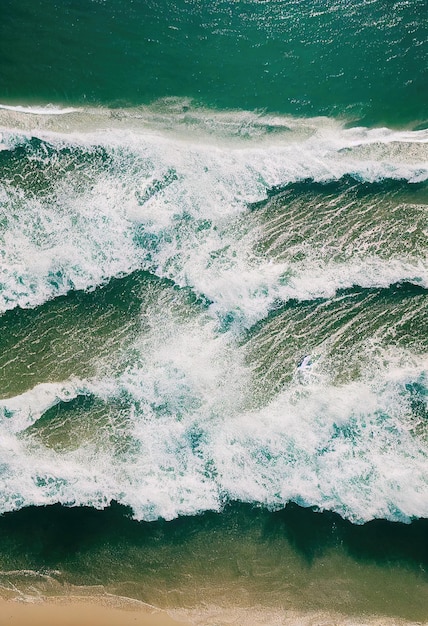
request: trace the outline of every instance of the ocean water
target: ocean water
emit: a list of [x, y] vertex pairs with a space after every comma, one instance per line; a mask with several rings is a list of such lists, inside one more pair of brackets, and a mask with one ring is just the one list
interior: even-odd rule
[[109, 593], [148, 602], [199, 624], [378, 624], [428, 621], [428, 217], [428, 6], [426, 1], [252, 0], [235, 1], [2, 0], [0, 9], [0, 593], [26, 598], [63, 593]]

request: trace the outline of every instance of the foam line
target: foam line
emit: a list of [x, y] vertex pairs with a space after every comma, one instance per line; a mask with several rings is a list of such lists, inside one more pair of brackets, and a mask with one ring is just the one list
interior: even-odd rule
[[18, 105], [14, 106], [10, 105], [0, 104], [0, 108], [6, 111], [10, 111], [18, 113], [34, 115], [42, 115], [46, 116], [65, 115], [82, 111], [83, 110], [79, 108], [65, 107], [58, 107], [51, 105], [47, 105], [42, 107], [26, 106]]

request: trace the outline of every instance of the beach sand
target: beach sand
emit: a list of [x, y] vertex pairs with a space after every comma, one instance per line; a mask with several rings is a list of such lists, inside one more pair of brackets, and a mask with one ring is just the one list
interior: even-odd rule
[[44, 598], [37, 601], [12, 600], [0, 599], [0, 626], [177, 626], [198, 626], [205, 624], [220, 626], [375, 626], [428, 626], [428, 622], [416, 622], [393, 618], [370, 616], [348, 616], [337, 613], [292, 611], [294, 610], [271, 611], [261, 607], [254, 607], [250, 609], [213, 607], [205, 606], [203, 610], [198, 609], [186, 611], [189, 621], [176, 621], [165, 612], [150, 605], [116, 597], [83, 597], [70, 596]]
[[153, 607], [136, 602], [134, 606], [127, 602], [122, 606], [115, 600], [107, 598], [73, 598], [52, 598], [39, 602], [28, 602], [0, 599], [0, 626], [155, 626], [186, 626], [184, 622], [179, 622], [171, 618], [164, 612]]

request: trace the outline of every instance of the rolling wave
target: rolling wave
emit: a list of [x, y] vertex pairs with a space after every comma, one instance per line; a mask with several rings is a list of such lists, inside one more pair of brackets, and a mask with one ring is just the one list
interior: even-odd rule
[[[87, 110], [55, 116], [32, 116], [43, 121], [30, 132], [3, 128], [0, 160], [4, 175], [0, 189], [2, 240], [1, 310], [35, 306], [72, 290], [89, 289], [140, 268], [191, 288], [211, 300], [221, 316], [234, 316], [247, 327], [265, 315], [274, 301], [325, 296], [357, 283], [362, 286], [386, 286], [401, 280], [427, 285], [426, 262], [422, 247], [426, 232], [427, 131], [394, 131], [386, 129], [345, 128], [331, 119], [297, 120], [241, 113], [223, 114], [185, 107], [181, 102], [166, 107], [128, 111]], [[29, 115], [7, 110], [9, 117], [0, 121], [27, 126]], [[256, 202], [263, 202], [264, 210], [251, 210]], [[394, 188], [391, 181], [405, 181]], [[314, 183], [297, 183], [308, 179]]]
[[426, 257], [427, 131], [352, 128], [325, 118], [303, 120], [242, 112], [213, 112], [176, 100], [138, 109], [62, 111], [62, 115], [0, 108], [2, 179], [0, 185], [0, 302], [2, 334], [1, 370], [5, 373], [0, 399], [2, 511], [55, 503], [103, 508], [113, 500], [131, 507], [136, 518], [150, 520], [221, 509], [227, 501], [239, 500], [278, 509], [290, 501], [333, 511], [357, 523], [378, 517], [403, 521], [428, 515], [427, 449], [427, 261]]
[[[98, 329], [89, 329], [86, 349], [97, 362], [97, 373], [89, 378], [72, 377], [52, 383], [52, 365], [44, 366], [47, 378], [28, 390], [1, 400], [3, 512], [32, 504], [87, 505], [103, 509], [112, 499], [131, 507], [137, 519], [153, 520], [222, 509], [226, 502], [237, 500], [279, 509], [289, 501], [334, 511], [357, 523], [380, 517], [398, 521], [427, 516], [428, 486], [426, 475], [428, 432], [426, 335], [427, 301], [424, 289], [410, 285], [381, 290], [352, 290], [325, 301], [291, 302], [237, 341], [234, 333], [220, 331], [203, 303], [189, 300], [172, 285], [162, 284], [153, 291], [141, 288], [142, 307], [138, 332], [119, 338], [120, 350], [109, 352], [110, 338], [115, 338], [116, 326], [107, 320], [95, 321], [106, 341], [97, 347]], [[43, 325], [25, 347], [20, 336], [13, 335], [18, 351], [10, 347], [24, 372], [29, 362], [54, 364], [55, 343], [39, 345]], [[59, 335], [68, 329], [67, 344], [61, 355], [72, 371], [79, 372], [68, 357], [82, 333], [69, 324], [75, 311], [72, 304], [57, 317]], [[94, 294], [84, 294], [88, 321], [94, 318]], [[46, 329], [51, 327], [52, 317], [44, 316]], [[105, 289], [94, 292], [103, 303]], [[135, 284], [126, 287], [135, 294]]]

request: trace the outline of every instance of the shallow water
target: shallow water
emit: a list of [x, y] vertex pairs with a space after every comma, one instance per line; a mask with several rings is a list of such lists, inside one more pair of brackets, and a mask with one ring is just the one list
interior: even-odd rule
[[389, 619], [424, 621], [426, 617], [427, 567], [426, 522], [421, 520], [409, 525], [394, 524], [378, 520], [362, 526], [354, 526], [333, 514], [322, 514], [290, 505], [280, 512], [270, 513], [263, 509], [233, 504], [220, 515], [211, 513], [167, 522], [138, 523], [128, 519], [127, 511], [116, 505], [102, 511], [54, 507], [23, 510], [1, 518], [2, 587], [15, 593], [48, 595], [69, 592], [79, 595], [102, 591], [133, 598], [167, 609], [177, 616], [208, 623], [249, 623], [287, 623], [287, 616], [298, 614], [295, 623], [321, 623], [330, 615], [330, 623], [345, 623], [345, 619], [359, 621], [363, 615], [367, 623], [375, 623], [375, 616], [383, 616], [384, 624]]

